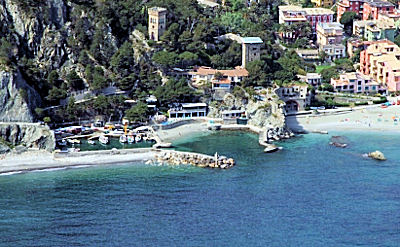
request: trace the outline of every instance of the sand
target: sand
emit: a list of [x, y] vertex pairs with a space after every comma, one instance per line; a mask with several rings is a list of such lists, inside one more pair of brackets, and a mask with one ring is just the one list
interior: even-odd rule
[[198, 134], [203, 133], [208, 131], [207, 125], [206, 121], [201, 123], [195, 123], [183, 125], [172, 129], [166, 130], [161, 130], [157, 131], [158, 134], [162, 141], [167, 142], [172, 142], [177, 139], [181, 138], [185, 136]]
[[58, 168], [62, 168], [86, 166], [93, 166], [113, 164], [119, 164], [133, 162], [145, 162], [154, 159], [156, 152], [151, 150], [133, 153], [127, 152], [123, 154], [118, 154], [112, 155], [107, 151], [90, 154], [84, 156], [70, 157], [65, 157], [57, 158], [51, 153], [44, 151], [30, 151], [20, 154], [10, 154], [1, 158], [3, 158], [0, 162], [0, 174], [6, 174], [42, 170]]
[[373, 106], [371, 107], [367, 107], [359, 108], [350, 112], [334, 114], [330, 113], [326, 115], [311, 115], [293, 116], [287, 117], [287, 125], [294, 131], [319, 131], [323, 130], [330, 131], [350, 131], [359, 130], [366, 131], [364, 130], [375, 131], [400, 131], [400, 123], [399, 119], [400, 115], [400, 106], [391, 106], [387, 108], [382, 108], [379, 106]]

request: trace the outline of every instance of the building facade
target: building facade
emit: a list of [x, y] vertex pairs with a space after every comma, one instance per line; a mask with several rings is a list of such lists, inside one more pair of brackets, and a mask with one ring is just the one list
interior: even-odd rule
[[203, 103], [180, 103], [182, 104], [177, 104], [176, 106], [169, 109], [168, 114], [170, 119], [188, 119], [206, 117], [207, 115], [207, 104]]
[[163, 35], [166, 29], [167, 13], [167, 9], [158, 7], [153, 7], [148, 10], [149, 21], [148, 28], [149, 36], [150, 40], [159, 41], [161, 36]]
[[379, 0], [365, 0], [364, 4], [363, 5], [363, 11], [362, 20], [367, 20], [371, 19], [373, 20], [377, 20], [378, 18], [379, 13], [389, 13], [394, 11], [395, 7], [393, 4], [387, 1]]
[[297, 75], [300, 81], [305, 82], [310, 85], [316, 87], [314, 88], [318, 88], [321, 84], [322, 86], [322, 78], [321, 74], [317, 73], [308, 73], [305, 75]]
[[305, 22], [309, 22], [311, 26], [313, 34], [316, 34], [317, 23], [333, 23], [333, 17], [334, 13], [332, 10], [324, 8], [303, 8], [299, 6], [289, 5], [285, 5], [283, 6], [279, 6], [279, 23], [289, 25], [296, 23]]
[[368, 46], [368, 48], [360, 53], [360, 72], [365, 75], [368, 75], [376, 81], [381, 85], [387, 87], [388, 91], [392, 92], [400, 90], [400, 48], [391, 41], [386, 40], [385, 42], [374, 42]]
[[339, 23], [335, 22], [333, 23], [319, 23], [316, 30], [317, 32], [317, 44], [321, 47], [325, 45], [341, 44], [343, 39], [343, 25]]
[[386, 39], [392, 41], [394, 41], [395, 36], [396, 32], [396, 28], [392, 22], [383, 20], [376, 20], [371, 23], [369, 23], [365, 26], [364, 37], [367, 41], [373, 41]]
[[362, 73], [358, 72], [350, 72], [348, 73], [344, 73], [340, 75], [338, 79], [331, 78], [331, 84], [337, 92], [354, 93], [374, 94], [380, 92], [386, 92], [386, 87], [382, 86], [377, 82], [367, 75], [363, 75]]
[[304, 83], [291, 83], [293, 84], [286, 85], [277, 89], [276, 89], [275, 93], [277, 94], [279, 98], [285, 102], [285, 109], [286, 113], [301, 111], [305, 110], [306, 107], [310, 105], [311, 101], [311, 97], [310, 93], [308, 89], [308, 84]]
[[263, 44], [263, 41], [258, 37], [246, 37], [242, 38], [242, 68], [246, 68], [247, 63], [255, 61], [260, 60], [261, 52], [261, 48]]
[[357, 13], [359, 17], [362, 17], [363, 13], [363, 5], [365, 0], [341, 0], [336, 3], [337, 8], [337, 20], [339, 23], [342, 16], [345, 12], [353, 12]]
[[334, 1], [332, 0], [311, 0], [311, 2], [315, 4], [316, 7], [322, 7], [326, 8], [331, 7], [334, 3]]

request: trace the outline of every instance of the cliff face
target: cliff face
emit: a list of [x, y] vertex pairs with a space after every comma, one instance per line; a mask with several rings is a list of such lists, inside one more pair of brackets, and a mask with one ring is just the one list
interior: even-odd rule
[[278, 101], [249, 101], [242, 98], [236, 97], [232, 94], [227, 94], [219, 105], [210, 107], [209, 117], [214, 117], [218, 118], [222, 116], [222, 111], [236, 109], [245, 110], [248, 116], [248, 124], [258, 127], [268, 129], [274, 128], [284, 129], [286, 128], [286, 124], [283, 106], [278, 103]]
[[25, 82], [21, 75], [19, 71], [14, 72], [12, 71], [0, 71], [0, 122], [31, 122], [35, 120], [33, 112], [36, 107], [40, 104], [40, 97], [36, 91]]
[[51, 152], [55, 149], [55, 137], [53, 132], [46, 126], [42, 126], [30, 124], [19, 124], [21, 125], [13, 124], [0, 124], [0, 137], [4, 140], [10, 143], [15, 146], [22, 145], [28, 148], [34, 148]]

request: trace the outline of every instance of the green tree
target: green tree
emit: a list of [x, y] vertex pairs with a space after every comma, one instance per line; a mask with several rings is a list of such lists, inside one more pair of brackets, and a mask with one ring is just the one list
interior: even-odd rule
[[137, 104], [130, 109], [126, 111], [125, 116], [129, 121], [136, 122], [146, 122], [148, 121], [149, 111], [147, 104], [146, 104], [142, 102], [138, 102]]
[[72, 89], [78, 90], [82, 90], [84, 88], [84, 84], [82, 80], [74, 70], [72, 70], [72, 71], [68, 73], [67, 78], [68, 86]]
[[336, 69], [335, 67], [327, 67], [329, 68], [324, 68], [321, 72], [322, 79], [324, 83], [326, 83], [330, 85], [331, 78], [337, 79], [339, 77], [339, 73]]
[[176, 65], [178, 56], [175, 52], [161, 51], [159, 51], [153, 55], [152, 59], [155, 63], [159, 65], [165, 69], [170, 68]]
[[12, 56], [12, 44], [4, 37], [0, 39], [0, 63], [5, 64], [10, 64]]
[[342, 17], [341, 15], [340, 23], [343, 24], [347, 34], [350, 35], [352, 34], [352, 31], [353, 21], [359, 19], [359, 15], [355, 12], [350, 11], [343, 13]]
[[104, 72], [102, 68], [98, 66], [96, 66], [93, 73], [93, 80], [91, 84], [91, 88], [95, 90], [97, 90], [102, 89], [107, 87], [108, 83], [107, 84], [107, 80], [104, 76]]

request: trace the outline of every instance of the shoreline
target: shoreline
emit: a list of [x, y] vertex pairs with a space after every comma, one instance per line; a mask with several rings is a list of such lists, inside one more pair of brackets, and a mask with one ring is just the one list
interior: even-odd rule
[[[21, 154], [11, 153], [3, 156], [3, 158], [0, 162], [0, 175], [22, 173], [58, 169], [62, 169], [119, 164], [139, 162], [145, 163], [147, 161], [155, 159], [156, 155], [163, 151], [162, 149], [148, 148], [137, 148], [135, 149], [124, 149], [114, 150], [92, 151], [73, 153], [66, 155], [50, 153], [45, 151], [29, 151]], [[379, 107], [359, 109], [344, 113], [336, 114], [305, 115], [291, 116], [286, 117], [287, 127], [295, 132], [302, 133], [308, 133], [316, 131], [332, 131], [355, 132], [364, 131], [383, 132], [400, 132], [400, 106], [392, 106], [384, 109]], [[156, 131], [162, 141], [166, 141], [175, 142], [187, 137], [208, 135], [214, 132], [209, 130], [206, 122], [197, 122], [184, 125], [172, 129]], [[257, 133], [260, 129], [250, 126], [246, 126], [226, 125], [221, 127], [221, 131], [238, 130]]]
[[286, 119], [287, 126], [293, 131], [298, 132], [329, 131], [359, 131], [390, 132], [400, 132], [400, 106], [391, 106], [387, 108], [374, 107], [372, 108], [356, 109], [350, 112], [338, 114], [329, 114], [288, 116]]

